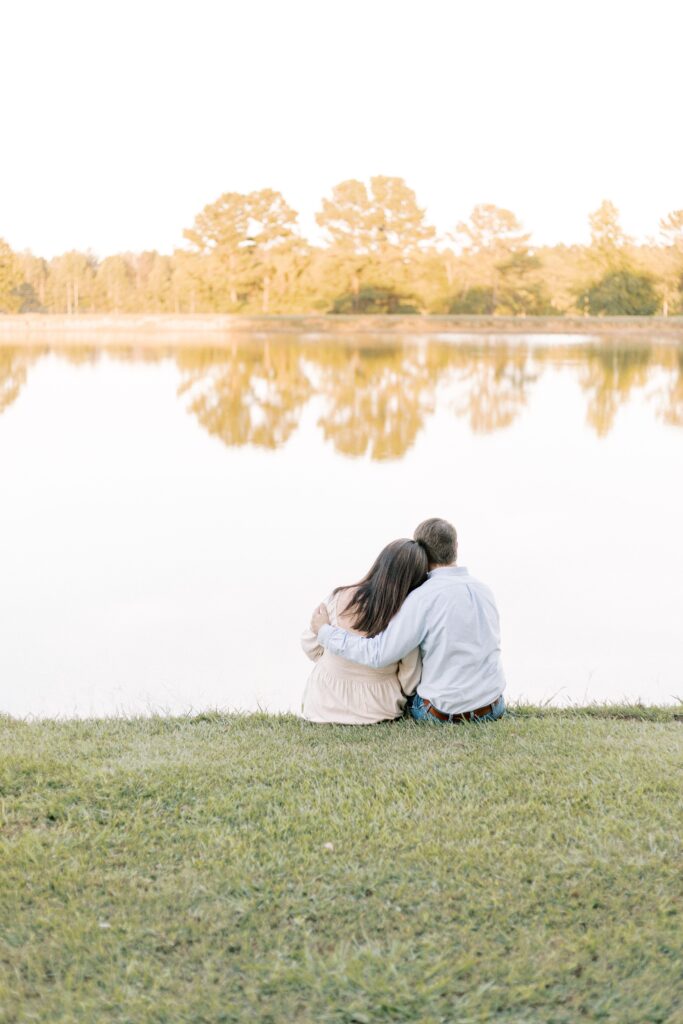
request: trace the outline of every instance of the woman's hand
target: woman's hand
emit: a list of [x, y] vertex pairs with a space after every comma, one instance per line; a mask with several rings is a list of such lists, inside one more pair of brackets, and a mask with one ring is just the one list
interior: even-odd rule
[[330, 624], [330, 621], [326, 605], [321, 603], [313, 612], [310, 625], [313, 632], [316, 637], [321, 627], [325, 624]]

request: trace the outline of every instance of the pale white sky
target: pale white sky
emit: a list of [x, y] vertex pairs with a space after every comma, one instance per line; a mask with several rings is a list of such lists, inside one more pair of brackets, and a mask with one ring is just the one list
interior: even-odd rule
[[607, 196], [621, 209], [624, 228], [639, 238], [656, 234], [659, 217], [683, 205], [683, 146], [681, 131], [683, 4], [676, 0], [264, 0], [22, 0], [4, 9], [0, 84], [3, 103], [0, 163], [0, 233], [13, 247], [51, 256], [68, 248], [93, 249], [100, 257], [119, 250], [173, 249], [198, 210], [223, 192], [276, 187], [300, 213], [303, 232], [313, 236], [320, 197], [343, 178], [385, 174], [405, 177], [439, 231], [447, 231], [479, 201], [512, 208], [538, 243], [587, 239], [587, 214]]

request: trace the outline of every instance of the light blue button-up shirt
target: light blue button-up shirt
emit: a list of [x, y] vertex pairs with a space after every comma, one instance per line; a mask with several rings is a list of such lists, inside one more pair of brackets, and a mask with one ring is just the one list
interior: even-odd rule
[[493, 702], [505, 690], [505, 679], [501, 662], [499, 617], [493, 594], [488, 587], [472, 577], [465, 567], [448, 566], [433, 570], [424, 584], [410, 594], [385, 631], [372, 638], [356, 636], [338, 627], [323, 625], [318, 634], [318, 641], [332, 652], [357, 663], [378, 668], [397, 662], [416, 647], [420, 647], [423, 665], [421, 680], [417, 692], [444, 713], [457, 713], [477, 709]]

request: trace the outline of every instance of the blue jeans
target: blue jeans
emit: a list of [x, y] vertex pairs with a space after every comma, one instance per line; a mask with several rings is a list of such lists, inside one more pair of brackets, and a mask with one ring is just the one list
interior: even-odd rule
[[[409, 697], [407, 703], [408, 710], [412, 718], [421, 721], [428, 721], [438, 725], [442, 725], [453, 724], [441, 720], [432, 715], [427, 709], [424, 700], [416, 693]], [[494, 721], [502, 717], [506, 711], [506, 704], [502, 694], [493, 704], [492, 709], [488, 714], [476, 718], [470, 714], [470, 720], [476, 723], [481, 723], [489, 721]]]

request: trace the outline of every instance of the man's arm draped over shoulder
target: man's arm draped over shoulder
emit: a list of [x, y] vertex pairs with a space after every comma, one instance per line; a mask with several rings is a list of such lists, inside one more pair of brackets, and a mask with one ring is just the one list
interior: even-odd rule
[[328, 624], [322, 626], [318, 633], [318, 642], [333, 653], [360, 664], [375, 668], [382, 668], [400, 660], [420, 644], [426, 633], [427, 596], [418, 589], [410, 594], [399, 611], [383, 632], [372, 638], [366, 638], [351, 634], [339, 627], [334, 627]]

